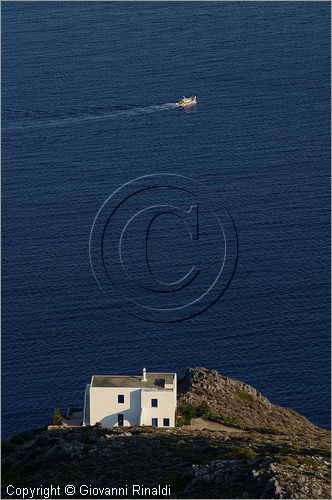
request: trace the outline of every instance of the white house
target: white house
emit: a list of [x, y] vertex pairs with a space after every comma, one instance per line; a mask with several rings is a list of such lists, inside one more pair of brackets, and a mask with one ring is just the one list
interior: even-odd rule
[[175, 373], [146, 372], [145, 367], [141, 376], [105, 375], [93, 375], [90, 384], [86, 385], [84, 401], [83, 418], [83, 425], [95, 425], [98, 421], [106, 427], [118, 426], [151, 425], [158, 427], [174, 427], [177, 396], [177, 377]]

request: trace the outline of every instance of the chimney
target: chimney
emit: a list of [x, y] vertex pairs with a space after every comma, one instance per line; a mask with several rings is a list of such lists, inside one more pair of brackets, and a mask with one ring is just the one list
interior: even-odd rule
[[146, 368], [143, 368], [143, 376], [142, 381], [146, 381], [147, 380], [146, 373]]

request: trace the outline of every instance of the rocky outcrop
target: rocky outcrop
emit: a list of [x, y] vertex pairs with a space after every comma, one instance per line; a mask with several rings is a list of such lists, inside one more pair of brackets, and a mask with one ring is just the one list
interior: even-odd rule
[[184, 378], [179, 380], [179, 394], [187, 393], [188, 396], [190, 392], [201, 390], [206, 391], [206, 395], [210, 393], [222, 391], [222, 393], [228, 396], [232, 396], [236, 390], [242, 391], [263, 401], [267, 404], [271, 404], [268, 399], [264, 397], [261, 393], [254, 388], [244, 382], [225, 376], [221, 375], [215, 370], [211, 370], [201, 367], [194, 368], [187, 368]]
[[206, 403], [215, 417], [219, 417], [221, 422], [230, 425], [234, 423], [241, 428], [247, 430], [279, 434], [283, 434], [300, 438], [303, 443], [309, 443], [313, 445], [317, 443], [329, 446], [330, 438], [329, 432], [316, 426], [303, 416], [292, 410], [272, 403], [257, 390], [244, 382], [220, 375], [217, 371], [204, 368], [191, 368], [186, 371], [185, 377], [179, 381], [179, 403], [197, 404]]
[[180, 402], [195, 404], [206, 403], [212, 411], [210, 415], [222, 416], [227, 420], [242, 419], [240, 433], [222, 425], [218, 430], [195, 430], [189, 427], [170, 429], [159, 429], [151, 427], [114, 428], [108, 429], [101, 426], [88, 427], [54, 427], [37, 430], [15, 436], [2, 447], [2, 498], [10, 498], [6, 489], [7, 484], [28, 487], [59, 485], [63, 494], [65, 484], [73, 484], [79, 492], [79, 485], [88, 483], [98, 487], [122, 487], [127, 484], [143, 484], [147, 487], [154, 487], [159, 484], [170, 485], [171, 498], [328, 498], [330, 489], [330, 469], [329, 432], [315, 426], [302, 416], [292, 411], [274, 405], [252, 387], [204, 368], [189, 369], [185, 377], [180, 383]]
[[330, 484], [329, 451], [324, 449], [300, 448], [291, 439], [281, 440], [280, 436], [245, 432], [237, 435], [211, 431], [194, 431], [184, 428], [166, 430], [146, 427], [142, 428], [109, 429], [94, 427], [79, 427], [33, 432], [25, 435], [25, 441], [18, 444], [8, 443], [3, 451], [2, 498], [7, 498], [6, 485], [15, 482], [15, 486], [58, 485], [63, 489], [66, 484], [74, 484], [78, 490], [79, 485], [88, 483], [103, 487], [109, 486], [120, 487], [126, 484], [141, 484], [150, 487], [160, 484], [170, 484], [172, 498], [328, 498]]
[[328, 498], [330, 491], [328, 478], [330, 473], [329, 463], [321, 457], [311, 457], [311, 465], [297, 464], [299, 466], [274, 464], [272, 457], [262, 457], [264, 458], [229, 460], [218, 460], [202, 466], [192, 465], [192, 478], [184, 491], [186, 495], [196, 497], [208, 492], [215, 498], [272, 498], [280, 499], [293, 498]]

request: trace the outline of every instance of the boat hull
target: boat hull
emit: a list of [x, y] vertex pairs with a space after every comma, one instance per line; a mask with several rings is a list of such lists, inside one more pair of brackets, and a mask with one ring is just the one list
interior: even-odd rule
[[196, 96], [193, 96], [189, 98], [184, 98], [177, 101], [176, 100], [176, 105], [179, 107], [185, 107], [195, 105], [197, 102]]

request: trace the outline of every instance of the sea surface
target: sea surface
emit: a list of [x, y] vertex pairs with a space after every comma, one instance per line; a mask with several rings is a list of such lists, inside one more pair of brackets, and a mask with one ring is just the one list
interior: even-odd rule
[[[166, 2], [162, 3], [54, 2], [3, 2], [2, 7], [2, 234], [3, 238], [2, 387], [2, 422], [4, 436], [48, 423], [55, 407], [82, 404], [84, 388], [92, 374], [141, 373], [141, 369], [177, 371], [180, 377], [188, 366], [205, 366], [246, 381], [276, 403], [296, 409], [321, 426], [329, 427], [330, 363], [329, 187], [330, 183], [330, 6], [329, 2]], [[219, 301], [196, 318], [176, 323], [150, 323], [129, 315], [115, 289], [113, 300], [99, 289], [89, 263], [89, 235], [97, 211], [110, 194], [125, 183], [140, 176], [159, 172], [185, 175], [205, 185], [231, 214], [239, 236], [238, 263], [232, 282]], [[171, 216], [155, 225], [152, 244], [154, 271], [166, 281], [182, 276], [181, 257], [188, 242]], [[197, 95], [198, 105], [188, 113], [173, 104], [183, 95]]]

